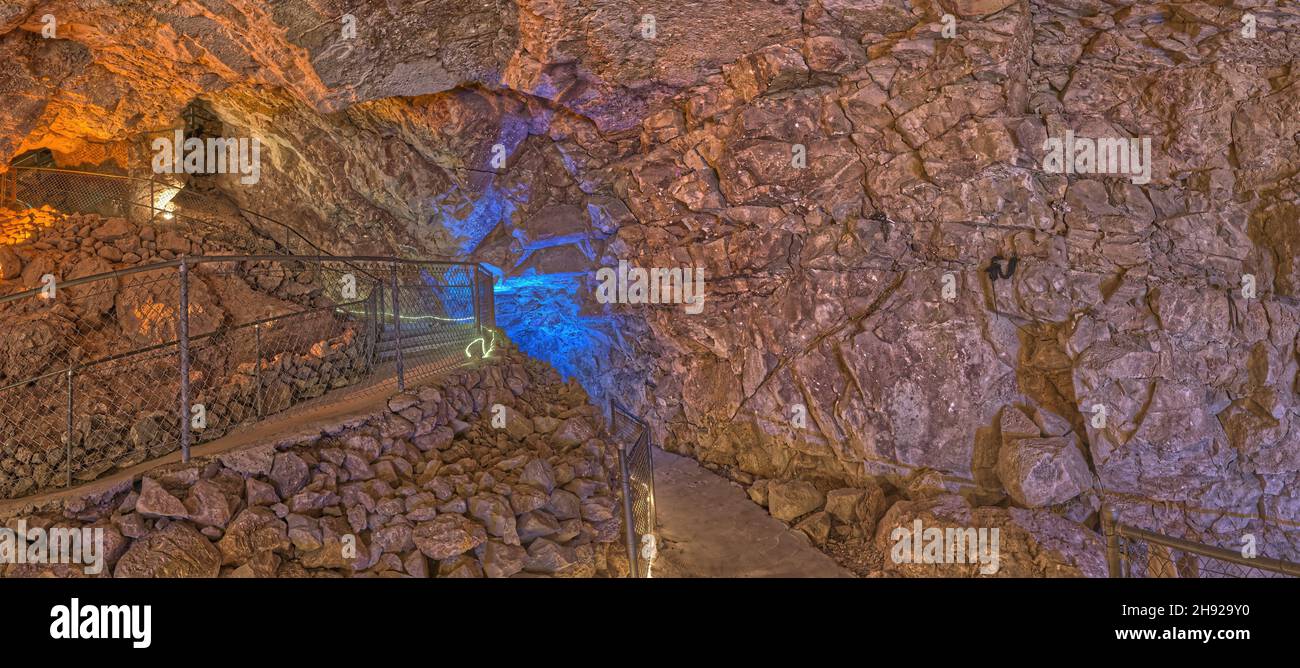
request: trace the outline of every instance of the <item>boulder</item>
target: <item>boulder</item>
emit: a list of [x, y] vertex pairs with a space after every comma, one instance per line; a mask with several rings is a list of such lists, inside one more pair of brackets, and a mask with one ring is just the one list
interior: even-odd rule
[[0, 245], [0, 280], [13, 280], [21, 275], [23, 265], [21, 259], [7, 247]]
[[486, 529], [489, 535], [501, 539], [508, 544], [516, 545], [520, 543], [516, 530], [516, 518], [508, 503], [501, 497], [494, 495], [475, 495], [468, 500], [467, 507], [469, 516], [479, 521]]
[[554, 469], [545, 459], [533, 458], [525, 465], [520, 477], [520, 482], [543, 490], [549, 494], [556, 486]]
[[259, 553], [267, 551], [284, 551], [289, 548], [290, 542], [287, 536], [286, 523], [275, 515], [271, 510], [263, 507], [252, 507], [240, 511], [230, 523], [221, 539], [217, 542], [222, 564], [228, 565], [245, 563]]
[[164, 489], [161, 484], [149, 477], [143, 477], [140, 495], [136, 502], [135, 508], [136, 512], [145, 517], [152, 518], [184, 518], [189, 515], [189, 511], [182, 501]]
[[277, 492], [283, 500], [291, 497], [306, 485], [309, 475], [308, 467], [301, 457], [291, 452], [281, 452], [275, 456], [272, 469], [269, 475]]
[[1092, 486], [1092, 473], [1074, 439], [1067, 437], [1023, 438], [1004, 444], [999, 452], [997, 467], [998, 476], [1008, 493], [1018, 504], [1032, 508], [1058, 504], [1071, 500]]
[[483, 526], [459, 514], [445, 514], [428, 521], [417, 524], [413, 534], [413, 539], [419, 550], [429, 558], [441, 561], [467, 552], [487, 541], [487, 534]]
[[877, 522], [887, 509], [885, 495], [881, 489], [873, 485], [865, 488], [844, 488], [827, 492], [825, 508], [830, 517], [838, 523], [855, 526], [861, 529], [863, 533], [872, 533]]
[[524, 548], [516, 544], [508, 544], [493, 540], [490, 540], [481, 547], [481, 560], [484, 573], [488, 578], [504, 578], [509, 577], [523, 570], [528, 556]]
[[207, 480], [199, 480], [192, 487], [184, 503], [187, 513], [186, 518], [198, 525], [224, 528], [231, 519], [231, 510], [226, 496], [222, 489], [212, 482]]
[[812, 483], [796, 480], [794, 481], [772, 481], [768, 486], [768, 508], [772, 516], [787, 522], [791, 521], [821, 508], [825, 500], [825, 496]]
[[271, 471], [276, 453], [274, 447], [269, 445], [242, 448], [217, 455], [217, 460], [224, 466], [244, 476], [267, 476]]
[[222, 555], [205, 537], [188, 524], [181, 522], [172, 522], [165, 527], [133, 542], [117, 563], [113, 573], [116, 578], [163, 578], [216, 577], [220, 570]]

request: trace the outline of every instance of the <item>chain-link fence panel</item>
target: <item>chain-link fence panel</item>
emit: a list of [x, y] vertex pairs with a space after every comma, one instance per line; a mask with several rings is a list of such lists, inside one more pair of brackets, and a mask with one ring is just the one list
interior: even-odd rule
[[145, 178], [57, 169], [20, 167], [11, 170], [13, 198], [18, 205], [35, 209], [45, 207], [69, 213], [94, 214], [107, 218], [120, 218], [151, 230], [146, 241], [158, 241], [158, 255], [166, 259], [181, 255], [231, 255], [241, 253], [285, 253], [297, 255], [317, 255], [323, 252], [290, 226], [265, 216], [244, 211], [225, 199], [199, 190], [201, 176], [181, 175]]
[[625, 512], [625, 521], [630, 527], [626, 539], [629, 543], [630, 560], [635, 566], [635, 577], [649, 577], [656, 549], [655, 536], [654, 478], [650, 432], [647, 424], [612, 401], [610, 433], [620, 450], [622, 484]]
[[189, 298], [191, 314], [211, 311], [220, 318], [190, 327], [189, 365], [192, 441], [200, 443], [219, 438], [235, 428], [324, 397], [327, 393], [358, 384], [372, 369], [370, 352], [375, 346], [374, 281], [344, 261], [279, 257], [250, 260], [204, 260], [190, 272]]
[[1107, 539], [1107, 556], [1112, 576], [1132, 578], [1281, 578], [1300, 577], [1300, 564], [1289, 560], [1298, 528], [1283, 520], [1249, 516], [1240, 517], [1221, 515], [1216, 523], [1231, 524], [1234, 528], [1229, 539], [1217, 534], [1179, 537], [1170, 536], [1116, 521], [1110, 507], [1103, 508], [1103, 531]]
[[127, 466], [164, 452], [157, 445], [176, 433], [175, 354], [176, 329], [179, 318], [175, 267], [62, 280], [48, 273], [42, 287], [0, 299], [0, 316], [6, 323], [6, 337], [0, 374], [0, 424], [4, 424], [0, 455], [0, 493], [16, 496], [46, 487], [66, 485], [72, 480], [90, 480], [117, 466]]
[[497, 335], [480, 329], [476, 315], [474, 296], [474, 264], [422, 262], [395, 264], [390, 268], [379, 348], [379, 362], [394, 364], [406, 382], [439, 373], [468, 361], [490, 357]]

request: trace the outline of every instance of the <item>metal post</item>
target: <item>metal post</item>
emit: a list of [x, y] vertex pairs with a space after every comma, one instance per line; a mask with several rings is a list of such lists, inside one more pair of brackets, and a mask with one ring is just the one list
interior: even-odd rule
[[639, 578], [639, 570], [631, 494], [625, 444], [621, 442], [618, 445], [618, 453], [620, 472], [622, 481], [625, 533], [629, 563], [629, 578]]
[[255, 400], [256, 414], [259, 419], [263, 417], [263, 392], [262, 373], [263, 369], [262, 352], [262, 339], [259, 324], [254, 325], [256, 356], [255, 374], [256, 384]]
[[480, 269], [476, 264], [472, 273], [471, 287], [472, 293], [472, 307], [476, 331], [481, 336], [483, 332], [481, 303], [480, 298]]
[[1119, 537], [1116, 525], [1116, 521], [1113, 510], [1109, 504], [1103, 503], [1101, 510], [1101, 522], [1106, 543], [1106, 550], [1109, 578], [1120, 578], [1124, 576], [1121, 569]]
[[179, 267], [179, 308], [178, 337], [180, 372], [181, 447], [182, 461], [188, 463], [190, 458], [191, 427], [190, 422], [189, 328], [188, 317], [189, 296], [188, 291], [188, 268], [186, 257], [181, 255]]
[[70, 366], [67, 372], [67, 396], [66, 419], [67, 435], [65, 456], [66, 460], [66, 486], [71, 488], [72, 480], [72, 457], [74, 434], [74, 369]]
[[372, 288], [368, 297], [368, 306], [372, 336], [367, 353], [367, 365], [366, 370], [367, 374], [372, 372], [377, 359], [382, 330], [381, 315], [380, 310], [382, 302], [382, 282], [379, 282]]
[[404, 359], [402, 343], [398, 274], [397, 263], [393, 262], [391, 269], [392, 296], [396, 354], [397, 387], [399, 392], [405, 390], [404, 371]]
[[644, 449], [648, 479], [647, 483], [648, 491], [647, 497], [648, 525], [647, 530], [653, 534], [656, 527], [656, 511], [654, 481], [653, 450], [649, 423], [643, 429], [641, 441]]
[[154, 182], [152, 177], [149, 178], [150, 191], [148, 205], [150, 209], [150, 222], [151, 224], [156, 222], [156, 211], [154, 207], [155, 199], [154, 186]]

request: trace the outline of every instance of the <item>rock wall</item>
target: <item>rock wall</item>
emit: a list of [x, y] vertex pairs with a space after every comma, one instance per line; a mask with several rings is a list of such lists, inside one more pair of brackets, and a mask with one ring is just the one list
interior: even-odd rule
[[[749, 54], [644, 123], [646, 154], [632, 167], [625, 198], [639, 224], [621, 227], [610, 252], [642, 266], [703, 266], [711, 279], [705, 313], [695, 318], [665, 306], [646, 316], [658, 367], [652, 375], [667, 447], [765, 478], [831, 479], [841, 485], [879, 481], [906, 492], [921, 482], [964, 495], [971, 503], [1049, 509], [1077, 522], [1091, 522], [1100, 497], [1118, 506], [1123, 521], [1220, 545], [1239, 546], [1248, 532], [1267, 543], [1260, 553], [1300, 557], [1296, 412], [1297, 315], [1285, 228], [1294, 228], [1297, 166], [1295, 60], [1300, 48], [1295, 11], [1256, 7], [1269, 28], [1248, 39], [1239, 34], [1241, 12], [1193, 3], [1169, 7], [1138, 3], [975, 3], [968, 13], [955, 5], [873, 2], [852, 20], [826, 21], [812, 7], [804, 14], [806, 35]], [[1124, 178], [1050, 174], [1042, 168], [1044, 140], [1069, 130], [1083, 136], [1153, 137], [1155, 169], [1149, 185]], [[1009, 279], [992, 281], [986, 271], [996, 256], [1018, 259]], [[942, 11], [958, 13], [956, 37], [942, 36]], [[796, 143], [807, 150], [807, 169], [791, 166]], [[1260, 286], [1253, 298], [1240, 291], [1246, 273]], [[943, 297], [948, 272], [955, 291]]]
[[[602, 439], [594, 410], [580, 386], [563, 383], [552, 368], [512, 353], [491, 365], [454, 375], [391, 397], [377, 413], [329, 427], [314, 438], [254, 446], [152, 470], [144, 477], [47, 507], [29, 509], [6, 519], [6, 526], [16, 529], [21, 518], [30, 527], [99, 527], [105, 530], [107, 577], [586, 577], [627, 575], [616, 489], [616, 450]], [[6, 577], [78, 576], [80, 567], [10, 564], [3, 573]], [[505, 427], [493, 427], [491, 405], [506, 406]]]

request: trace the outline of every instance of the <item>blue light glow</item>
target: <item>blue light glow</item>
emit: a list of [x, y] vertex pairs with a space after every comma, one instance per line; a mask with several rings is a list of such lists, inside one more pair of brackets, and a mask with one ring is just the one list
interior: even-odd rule
[[[516, 208], [515, 193], [509, 193], [493, 184], [488, 185], [482, 194], [474, 199], [467, 212], [453, 212], [447, 209], [442, 209], [441, 224], [458, 239], [460, 256], [468, 254], [502, 221], [510, 222]], [[441, 200], [435, 200], [435, 204]]]
[[577, 295], [584, 273], [540, 274], [531, 271], [527, 274], [504, 279], [495, 287], [496, 323], [525, 354], [550, 362], [564, 378], [575, 378], [592, 394], [599, 393], [601, 373], [606, 373], [615, 319], [609, 316], [580, 315]]

